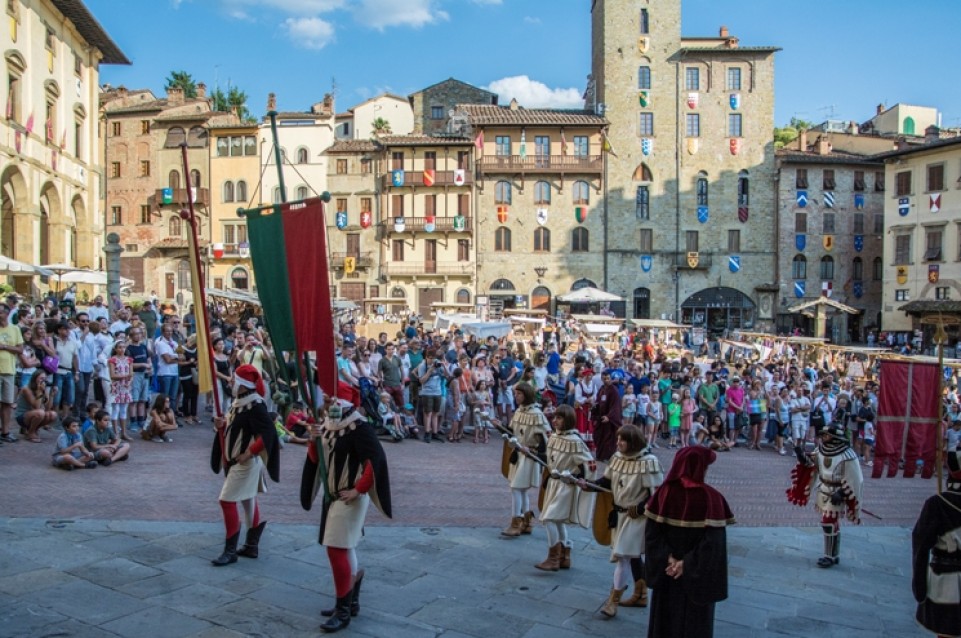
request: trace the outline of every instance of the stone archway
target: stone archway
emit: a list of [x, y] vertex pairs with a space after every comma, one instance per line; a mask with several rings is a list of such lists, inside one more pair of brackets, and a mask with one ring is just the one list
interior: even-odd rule
[[37, 252], [38, 263], [45, 264], [65, 261], [65, 243], [63, 233], [68, 224], [60, 194], [53, 182], [47, 182], [40, 188], [40, 219], [39, 240]]
[[[28, 202], [28, 188], [25, 178], [18, 168], [14, 166], [9, 166], [0, 175], [0, 255], [16, 259], [21, 256], [28, 260], [32, 257], [32, 232], [27, 232], [29, 226], [25, 224], [18, 224], [17, 219], [21, 219], [29, 213]], [[25, 229], [21, 232], [26, 236], [19, 239], [15, 236], [20, 225]]]

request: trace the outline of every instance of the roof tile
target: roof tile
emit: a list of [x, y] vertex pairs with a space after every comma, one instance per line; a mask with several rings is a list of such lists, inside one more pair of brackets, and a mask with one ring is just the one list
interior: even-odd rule
[[467, 113], [473, 126], [505, 125], [510, 126], [532, 125], [555, 126], [561, 125], [580, 126], [595, 126], [602, 127], [607, 125], [608, 121], [604, 118], [586, 110], [568, 109], [528, 109], [523, 107], [513, 108], [506, 106], [467, 104], [462, 104], [455, 107], [461, 111]]

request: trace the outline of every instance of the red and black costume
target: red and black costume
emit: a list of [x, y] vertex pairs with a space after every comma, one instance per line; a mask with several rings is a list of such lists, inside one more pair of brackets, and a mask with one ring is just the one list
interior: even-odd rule
[[678, 452], [665, 482], [649, 500], [644, 514], [650, 519], [646, 525], [645, 538], [647, 583], [652, 589], [648, 638], [710, 638], [713, 634], [715, 604], [728, 596], [726, 526], [734, 523], [734, 517], [723, 495], [704, 482], [707, 468], [716, 458], [715, 451], [702, 447], [685, 447]]

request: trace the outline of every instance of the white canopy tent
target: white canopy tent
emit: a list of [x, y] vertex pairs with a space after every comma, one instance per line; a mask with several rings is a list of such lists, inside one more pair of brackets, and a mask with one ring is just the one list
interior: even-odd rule
[[557, 297], [558, 301], [566, 303], [596, 303], [601, 302], [624, 301], [623, 297], [591, 287], [584, 287]]
[[54, 272], [49, 270], [10, 258], [4, 256], [0, 256], [0, 275], [19, 276], [44, 276], [49, 277], [54, 275]]

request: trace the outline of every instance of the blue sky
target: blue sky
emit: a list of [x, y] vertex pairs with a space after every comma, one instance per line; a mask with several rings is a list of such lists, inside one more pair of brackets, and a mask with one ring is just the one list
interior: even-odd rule
[[[84, 0], [134, 65], [102, 67], [101, 82], [163, 92], [164, 78], [173, 70], [185, 70], [210, 87], [236, 85], [248, 93], [251, 113], [264, 113], [267, 93], [276, 92], [280, 110], [305, 110], [335, 86], [339, 112], [385, 90], [406, 95], [450, 76], [497, 91], [505, 104], [514, 96], [525, 106], [578, 106], [590, 65], [590, 0]], [[715, 36], [722, 24], [746, 46], [769, 45], [784, 48], [776, 57], [776, 123], [785, 124], [794, 116], [818, 122], [828, 118], [865, 121], [879, 104], [908, 103], [936, 107], [943, 113], [943, 126], [961, 126], [961, 86], [955, 74], [957, 26], [961, 23], [961, 2], [936, 0], [738, 0], [684, 0], [681, 29], [686, 36]]]

